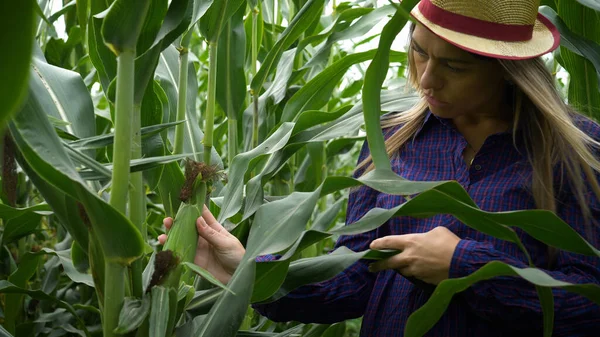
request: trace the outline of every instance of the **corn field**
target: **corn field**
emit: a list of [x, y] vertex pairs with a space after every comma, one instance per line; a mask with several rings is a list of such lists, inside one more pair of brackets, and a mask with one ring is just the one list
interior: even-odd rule
[[[394, 251], [331, 251], [337, 236], [371, 231], [395, 216], [426, 217], [449, 213], [465, 224], [487, 234], [519, 244], [514, 226], [553, 248], [600, 257], [600, 252], [553, 213], [538, 210], [498, 213], [483, 212], [456, 181], [418, 182], [405, 180], [391, 171], [379, 123], [381, 113], [405, 110], [417, 101], [416, 93], [405, 90], [407, 52], [390, 46], [410, 19], [408, 14], [418, 1], [234, 0], [63, 0], [55, 11], [56, 0], [19, 0], [0, 3], [0, 127], [2, 139], [0, 287], [2, 336], [192, 336], [215, 337], [242, 336], [357, 336], [360, 319], [332, 324], [275, 323], [257, 314], [250, 305], [277, 300], [299, 286], [329, 279], [359, 259], [382, 259]], [[561, 30], [562, 47], [547, 57], [547, 65], [558, 75], [555, 81], [571, 104], [592, 117], [600, 119], [600, 3], [593, 0], [547, 0], [539, 10]], [[551, 336], [554, 317], [552, 287], [563, 287], [600, 303], [599, 285], [572, 285], [557, 281], [532, 266], [523, 270], [496, 260], [466, 278], [443, 280], [425, 305], [410, 316], [405, 336], [423, 336], [442, 316], [452, 296], [476, 282], [499, 276], [519, 276], [536, 285], [544, 311], [544, 335]], [[197, 236], [195, 222], [205, 204], [220, 222], [245, 245], [246, 253], [229, 284], [223, 284], [193, 263]], [[348, 190], [361, 184], [389, 194], [412, 196], [408, 202], [392, 209], [377, 209], [349, 227], [344, 225]], [[376, 169], [359, 179], [351, 178], [361, 145], [367, 139]], [[173, 216], [176, 223], [164, 247], [156, 239], [165, 232], [162, 219]], [[256, 263], [257, 256], [280, 254], [278, 261]], [[65, 31], [56, 31], [61, 19]], [[382, 32], [372, 29], [384, 23]]]

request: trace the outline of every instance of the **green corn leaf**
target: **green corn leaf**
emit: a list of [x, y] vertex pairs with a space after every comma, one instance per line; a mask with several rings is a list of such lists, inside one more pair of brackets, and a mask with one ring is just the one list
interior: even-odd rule
[[0, 101], [2, 105], [0, 108], [0, 130], [4, 129], [6, 121], [15, 113], [18, 111], [27, 93], [27, 87], [30, 68], [29, 65], [31, 59], [33, 43], [35, 34], [34, 27], [34, 21], [35, 15], [34, 8], [38, 6], [35, 0], [24, 0], [22, 1], [3, 1], [0, 5], [0, 42], [3, 50], [10, 51], [3, 53], [0, 57], [0, 72], [2, 75], [0, 82]]
[[393, 41], [407, 22], [409, 12], [418, 2], [418, 0], [408, 0], [402, 2], [392, 18], [383, 29], [377, 52], [366, 73], [362, 97], [364, 106], [364, 116], [370, 152], [376, 169], [386, 170], [391, 172], [391, 166], [385, 148], [384, 140], [379, 121], [381, 112], [380, 103], [380, 92], [389, 67], [389, 52]]
[[79, 244], [75, 240], [71, 245], [71, 257], [72, 263], [75, 268], [75, 270], [82, 274], [86, 274], [90, 269], [90, 264], [89, 259], [88, 252], [83, 250]]
[[[298, 91], [288, 102], [285, 106], [282, 117], [282, 121], [287, 122], [293, 121], [298, 114], [304, 111], [318, 109], [325, 105], [329, 100], [334, 89], [350, 67], [355, 64], [372, 59], [378, 50], [376, 49], [370, 51], [348, 55], [327, 68], [316, 76]], [[398, 53], [396, 60], [405, 59], [405, 55]]]
[[333, 32], [328, 38], [326, 43], [322, 46], [312, 58], [304, 67], [309, 67], [327, 62], [330, 54], [332, 45], [339, 41], [361, 37], [368, 33], [375, 25], [388, 16], [394, 14], [396, 10], [394, 5], [385, 5], [375, 9], [367, 8], [353, 8], [343, 11], [337, 19], [337, 21], [344, 20], [349, 20], [344, 17], [348, 14], [355, 16], [354, 11], [358, 14], [359, 18], [355, 23], [342, 30]]
[[[160, 165], [168, 164], [194, 155], [192, 154], [181, 154], [179, 155], [171, 155], [131, 160], [130, 165], [130, 172], [137, 172], [152, 169]], [[109, 178], [112, 171], [112, 164], [105, 164], [102, 169], [95, 170], [85, 169], [79, 171], [81, 178], [88, 180], [99, 180]]]
[[464, 291], [474, 283], [500, 276], [518, 276], [528, 281], [537, 286], [562, 288], [582, 295], [590, 299], [596, 303], [600, 303], [600, 286], [593, 284], [586, 284], [576, 285], [556, 280], [541, 270], [533, 268], [519, 268], [511, 266], [499, 261], [492, 261], [470, 275], [462, 278], [444, 280], [438, 286], [427, 302], [410, 316], [404, 332], [406, 336], [422, 336], [435, 324], [444, 313], [454, 294]]
[[208, 313], [210, 309], [221, 295], [225, 292], [223, 289], [216, 287], [211, 289], [199, 291], [196, 291], [193, 298], [185, 309], [194, 316], [204, 315]]
[[[38, 268], [41, 257], [30, 254], [26, 254], [20, 258], [19, 267], [8, 277], [8, 281], [17, 286], [23, 288], [28, 288], [27, 283], [30, 278], [31, 278]], [[23, 310], [23, 301], [24, 297], [22, 293], [9, 293], [5, 295], [5, 308], [10, 308], [9, 310], [5, 310], [5, 319], [3, 323], [9, 332], [16, 333], [16, 326], [20, 311]]]
[[252, 79], [251, 88], [255, 93], [260, 93], [261, 89], [267, 78], [274, 70], [283, 52], [288, 49], [309, 26], [321, 14], [324, 4], [324, 0], [308, 0], [292, 20], [275, 45], [267, 55], [255, 77]]
[[73, 211], [78, 209], [80, 205], [77, 200], [64, 193], [64, 192], [47, 182], [34, 171], [25, 160], [19, 160], [19, 165], [24, 171], [32, 182], [40, 192], [62, 224], [75, 240], [76, 244], [79, 245], [82, 250], [87, 251], [88, 247], [88, 229], [78, 213]]
[[246, 76], [244, 68], [245, 56], [245, 33], [243, 25], [243, 18], [245, 11], [245, 6], [241, 6], [238, 10], [231, 18], [220, 36], [217, 61], [217, 82], [216, 97], [217, 101], [228, 117], [228, 118], [237, 120], [242, 111], [245, 102], [246, 92]]
[[55, 297], [47, 294], [40, 290], [30, 290], [24, 289], [15, 285], [8, 281], [4, 280], [0, 280], [0, 293], [9, 294], [25, 294], [35, 299], [48, 301], [56, 304], [58, 307], [63, 308], [73, 315], [79, 326], [87, 337], [91, 336], [85, 325], [83, 321], [79, 316], [71, 305], [64, 301], [59, 300]]
[[114, 54], [118, 56], [122, 52], [126, 50], [131, 51], [135, 50], [139, 35], [143, 26], [146, 15], [150, 6], [150, 1], [146, 0], [129, 1], [125, 0], [115, 0], [108, 10], [102, 24], [102, 35], [104, 42]]
[[223, 284], [213, 276], [207, 271], [201, 268], [195, 264], [188, 262], [184, 262], [183, 265], [202, 277], [212, 284], [235, 295], [227, 286]]
[[270, 298], [266, 302], [274, 301], [286, 295], [293, 290], [303, 285], [315, 283], [323, 281], [332, 278], [357, 261], [361, 259], [379, 260], [387, 258], [398, 253], [397, 251], [383, 253], [379, 251], [374, 251], [368, 250], [360, 252], [354, 252], [346, 247], [340, 247], [329, 254], [320, 256], [313, 258], [300, 259], [291, 263], [284, 281], [280, 288], [276, 290]]
[[[38, 91], [31, 89], [27, 103], [11, 124], [10, 131], [24, 159], [36, 174], [68, 196], [79, 201], [84, 205], [88, 217], [95, 232], [99, 239], [107, 258], [124, 263], [128, 263], [140, 256], [143, 250], [141, 234], [125, 217], [98, 197], [94, 192], [90, 191], [73, 166], [53, 128], [45, 116], [43, 100], [48, 99], [46, 90]], [[78, 230], [88, 230], [85, 227]]]
[[53, 255], [59, 258], [59, 261], [64, 271], [68, 278], [77, 283], [81, 283], [93, 288], [94, 284], [91, 275], [86, 273], [82, 273], [78, 271], [75, 267], [71, 258], [71, 250], [55, 251], [51, 249], [47, 248], [43, 248], [40, 252], [36, 253], [32, 253], [32, 255]]
[[119, 316], [119, 323], [114, 332], [118, 334], [126, 334], [140, 327], [149, 314], [150, 312], [151, 305], [149, 296], [144, 296], [142, 299], [126, 297]]
[[219, 217], [219, 221], [222, 221], [237, 213], [241, 209], [242, 203], [242, 196], [244, 180], [244, 175], [251, 160], [259, 156], [272, 153], [280, 149], [284, 146], [291, 135], [293, 127], [293, 123], [284, 123], [272, 136], [252, 150], [238, 155], [234, 159], [229, 170], [230, 180], [227, 185], [224, 192], [224, 202]]
[[[557, 3], [557, 9], [566, 26], [574, 33], [592, 42], [593, 44], [585, 43], [584, 46], [594, 46], [593, 50], [595, 54], [583, 54], [584, 57], [580, 56], [573, 52], [564, 48], [560, 50], [563, 65], [570, 75], [570, 79], [568, 96], [569, 102], [572, 106], [589, 116], [596, 119], [600, 118], [600, 93], [599, 89], [600, 77], [600, 66], [594, 69], [594, 65], [600, 65], [599, 54], [598, 54], [600, 39], [600, 27], [599, 23], [598, 12], [585, 7], [574, 1], [561, 1]], [[587, 48], [583, 50], [587, 53], [591, 50]]]
[[237, 12], [241, 5], [246, 2], [243, 0], [223, 0], [219, 1], [214, 1], [210, 7], [200, 19], [199, 24], [200, 32], [208, 42], [217, 42], [221, 33], [232, 16]]
[[[80, 150], [93, 149], [98, 149], [106, 147], [112, 145], [114, 141], [114, 134], [104, 134], [106, 135], [95, 136], [87, 138], [82, 138], [72, 142], [68, 142], [68, 145], [74, 149]], [[155, 135], [159, 133], [175, 126], [183, 122], [174, 122], [159, 124], [148, 126], [141, 128], [142, 139]]]
[[175, 290], [159, 286], [157, 286], [152, 288], [152, 300], [150, 312], [150, 337], [161, 337], [170, 335], [170, 331], [169, 326], [171, 321], [170, 316], [175, 316], [177, 301]]
[[0, 203], [0, 217], [4, 222], [4, 229], [2, 235], [2, 245], [15, 241], [24, 236], [33, 233], [37, 228], [40, 223], [42, 216], [52, 214], [51, 209], [47, 204], [41, 204], [27, 208], [14, 208]]
[[561, 46], [580, 56], [583, 56], [593, 64], [597, 72], [599, 84], [600, 84], [600, 44], [585, 38], [571, 31], [555, 11], [548, 7], [540, 7], [540, 12], [556, 26], [561, 35]]
[[576, 0], [576, 1], [585, 6], [595, 10], [598, 11], [600, 11], [600, 2], [597, 0]]
[[554, 323], [554, 300], [552, 290], [551, 288], [538, 286], [536, 284], [536, 290], [538, 293], [543, 313], [543, 325], [544, 337], [551, 337], [552, 335]]
[[225, 292], [219, 297], [193, 335], [201, 337], [226, 337], [235, 336], [238, 328], [241, 324], [248, 307], [250, 300], [255, 273], [256, 262], [248, 257], [247, 253], [237, 268], [228, 285], [232, 292]]
[[91, 1], [90, 4], [91, 16], [88, 25], [88, 43], [90, 59], [96, 70], [103, 90], [106, 95], [108, 95], [110, 84], [116, 76], [117, 68], [117, 63], [113, 53], [103, 42], [102, 31], [102, 25], [105, 15], [106, 17], [107, 4], [103, 1]]

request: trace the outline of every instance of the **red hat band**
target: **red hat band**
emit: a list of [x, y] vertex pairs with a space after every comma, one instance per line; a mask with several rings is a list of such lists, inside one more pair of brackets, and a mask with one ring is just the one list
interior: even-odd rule
[[419, 4], [419, 9], [424, 17], [433, 23], [447, 29], [466, 34], [492, 40], [512, 42], [527, 41], [532, 38], [534, 25], [521, 25], [497, 23], [466, 16], [448, 11], [435, 5], [429, 0], [422, 0]]

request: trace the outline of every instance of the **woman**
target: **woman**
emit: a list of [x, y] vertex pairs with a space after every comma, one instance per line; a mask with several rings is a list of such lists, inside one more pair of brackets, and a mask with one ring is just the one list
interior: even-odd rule
[[[600, 189], [598, 185], [600, 126], [575, 112], [563, 103], [554, 87], [552, 78], [538, 57], [558, 47], [559, 37], [553, 25], [537, 13], [538, 0], [423, 0], [411, 13], [418, 23], [411, 31], [409, 70], [411, 83], [422, 95], [422, 100], [409, 111], [388, 115], [383, 121], [387, 150], [396, 173], [410, 180], [455, 180], [462, 184], [481, 209], [492, 212], [539, 208], [553, 211], [596, 247], [600, 247], [600, 233], [594, 219], [600, 219]], [[255, 307], [263, 314], [276, 321], [329, 322], [364, 316], [361, 336], [402, 336], [407, 317], [427, 301], [428, 293], [408, 279], [437, 284], [445, 279], [467, 276], [494, 259], [519, 267], [528, 267], [527, 258], [517, 246], [477, 232], [447, 214], [424, 219], [398, 217], [369, 233], [341, 237], [337, 243], [356, 251], [391, 248], [404, 251], [396, 256], [374, 263], [359, 261], [331, 280], [302, 287], [276, 302]], [[542, 313], [535, 288], [521, 279], [505, 277], [481, 282], [454, 297], [445, 314], [427, 336], [475, 336], [542, 335]], [[244, 253], [242, 245], [216, 222], [206, 209], [197, 224], [200, 237], [196, 262], [224, 282], [228, 281]], [[556, 279], [572, 283], [600, 283], [600, 259], [550, 249], [518, 229], [517, 233], [537, 266]], [[584, 298], [557, 288], [555, 295], [555, 336], [593, 336], [600, 327], [600, 307]], [[405, 201], [402, 197], [383, 194], [363, 186], [350, 194], [346, 222], [352, 224], [374, 207], [391, 208]], [[362, 150], [356, 177], [373, 169], [366, 144]]]

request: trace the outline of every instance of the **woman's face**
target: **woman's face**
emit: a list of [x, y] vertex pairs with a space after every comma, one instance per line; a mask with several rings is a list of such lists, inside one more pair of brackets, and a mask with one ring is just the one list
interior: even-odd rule
[[417, 73], [417, 79], [427, 99], [432, 113], [443, 118], [447, 118], [489, 116], [498, 117], [505, 113], [504, 109], [506, 102], [503, 102], [505, 84], [504, 73], [500, 64], [494, 60], [478, 58], [471, 54], [441, 39], [420, 24], [416, 25], [412, 35], [411, 50]]

